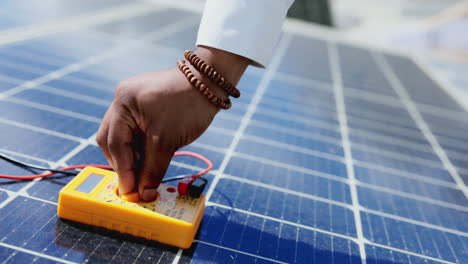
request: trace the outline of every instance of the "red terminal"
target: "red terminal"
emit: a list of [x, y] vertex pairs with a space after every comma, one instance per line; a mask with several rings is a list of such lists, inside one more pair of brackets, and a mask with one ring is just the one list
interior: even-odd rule
[[187, 195], [188, 193], [188, 189], [189, 185], [193, 183], [198, 177], [199, 176], [188, 176], [190, 177], [183, 178], [178, 184], [178, 193], [181, 195]]
[[[187, 195], [189, 192], [188, 188], [196, 179], [205, 174], [209, 172], [213, 167], [212, 162], [203, 156], [199, 154], [193, 152], [187, 151], [179, 151], [174, 153], [174, 157], [181, 156], [188, 156], [196, 158], [200, 160], [209, 166], [196, 174], [187, 177], [181, 180], [178, 185], [178, 191], [180, 195]], [[48, 172], [41, 174], [20, 176], [8, 175], [4, 175], [0, 174], [0, 178], [3, 178], [19, 180], [30, 180], [38, 178], [42, 178], [50, 176], [55, 174], [58, 172]], [[106, 165], [88, 164], [79, 165], [62, 168], [59, 170], [65, 171], [79, 169], [84, 168], [89, 166], [92, 167], [100, 168], [109, 170], [113, 170], [111, 166]], [[135, 200], [137, 195], [133, 193], [131, 194], [126, 194], [128, 200]]]

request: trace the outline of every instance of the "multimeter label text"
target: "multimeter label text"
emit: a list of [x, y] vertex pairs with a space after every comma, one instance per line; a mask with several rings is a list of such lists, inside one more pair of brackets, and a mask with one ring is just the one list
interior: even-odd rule
[[196, 209], [199, 205], [201, 199], [195, 199], [188, 196], [181, 196], [176, 192], [173, 191], [174, 188], [163, 184], [162, 183], [158, 189], [158, 197], [154, 202], [146, 203], [134, 203], [126, 201], [117, 196], [115, 189], [117, 185], [117, 178], [113, 178], [97, 195], [96, 198], [103, 201], [114, 203], [134, 208], [141, 208], [168, 216], [188, 222], [193, 222], [196, 215]]

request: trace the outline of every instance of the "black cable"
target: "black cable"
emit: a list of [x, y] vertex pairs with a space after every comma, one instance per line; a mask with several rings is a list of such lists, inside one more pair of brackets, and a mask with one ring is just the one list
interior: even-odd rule
[[[65, 171], [48, 168], [35, 165], [29, 164], [25, 162], [19, 161], [15, 159], [1, 153], [0, 154], [0, 159], [2, 159], [13, 164], [23, 168], [37, 169], [38, 170], [47, 171], [64, 174], [68, 175], [75, 176], [79, 173], [77, 172], [69, 171]], [[177, 176], [164, 179], [160, 182], [164, 183], [172, 181], [179, 180], [190, 176], [186, 175], [183, 175], [181, 176]], [[198, 178], [202, 180], [207, 184], [207, 180], [201, 177]]]
[[38, 170], [47, 171], [64, 174], [76, 176], [77, 174], [77, 172], [71, 171], [65, 171], [48, 168], [30, 164], [20, 161], [16, 160], [1, 153], [0, 154], [0, 158], [15, 165], [19, 166], [23, 168], [37, 169]]
[[182, 175], [183, 176], [178, 176], [172, 177], [165, 179], [164, 179], [160, 182], [163, 183], [177, 180], [182, 179], [190, 176], [186, 176]]

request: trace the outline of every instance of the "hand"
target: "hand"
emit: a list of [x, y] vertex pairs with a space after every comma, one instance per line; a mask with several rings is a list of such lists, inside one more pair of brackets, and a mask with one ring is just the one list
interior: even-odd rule
[[[155, 198], [156, 190], [164, 176], [175, 151], [197, 139], [208, 127], [219, 110], [194, 88], [190, 84], [185, 77], [177, 68], [140, 75], [121, 82], [116, 89], [114, 100], [105, 115], [100, 126], [96, 139], [106, 158], [119, 176], [119, 193], [123, 194], [133, 191], [138, 191], [140, 199], [147, 201]], [[204, 60], [216, 67], [225, 68], [212, 63], [227, 56], [231, 58], [221, 60], [232, 69], [226, 77], [236, 85], [250, 60], [233, 54], [207, 48], [199, 48], [197, 52]], [[192, 68], [193, 72], [201, 79], [220, 97], [225, 98], [226, 94]], [[225, 71], [218, 70], [222, 75]], [[211, 61], [214, 57], [218, 60]]]

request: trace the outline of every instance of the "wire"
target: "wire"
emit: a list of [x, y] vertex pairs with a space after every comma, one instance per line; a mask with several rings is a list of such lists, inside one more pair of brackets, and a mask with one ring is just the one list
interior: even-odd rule
[[202, 155], [200, 154], [188, 151], [177, 151], [179, 152], [175, 152], [174, 157], [183, 156], [188, 156], [196, 158], [202, 161], [208, 165], [204, 170], [198, 173], [191, 176], [192, 177], [198, 178], [203, 175], [209, 172], [213, 167], [213, 165], [211, 161]]
[[[47, 173], [31, 175], [20, 176], [10, 175], [4, 175], [0, 174], [0, 178], [12, 179], [17, 180], [30, 180], [38, 178], [42, 178], [50, 176], [59, 173], [63, 173], [69, 175], [75, 175], [79, 172], [67, 172], [71, 170], [81, 169], [90, 166], [109, 170], [113, 170], [112, 166], [107, 165], [91, 164], [85, 164], [66, 167], [58, 169], [59, 170], [32, 165], [19, 161], [0, 153], [0, 158], [19, 166], [23, 168], [30, 168], [39, 170], [48, 171]], [[188, 177], [193, 177], [198, 178], [203, 175], [210, 171], [213, 167], [212, 162], [208, 159], [200, 154], [188, 151], [179, 151], [174, 154], [174, 157], [183, 156], [188, 156], [196, 158], [202, 161], [208, 165], [205, 169], [191, 176], [180, 176], [169, 178], [162, 181], [164, 182], [171, 181]]]
[[[85, 164], [81, 165], [77, 165], [68, 167], [60, 168], [62, 169], [52, 171], [47, 173], [31, 175], [20, 176], [8, 175], [0, 175], [0, 178], [12, 179], [17, 180], [32, 180], [38, 178], [42, 178], [50, 176], [55, 174], [60, 173], [66, 172], [70, 170], [74, 170], [84, 168], [90, 166], [105, 169], [112, 170], [112, 167], [107, 165], [89, 164]], [[75, 172], [75, 173], [71, 175], [77, 175], [77, 172]]]
[[182, 179], [188, 177], [190, 177], [190, 175], [181, 175], [183, 176], [178, 176], [167, 178], [162, 180], [161, 183], [163, 183], [173, 181]]
[[44, 171], [48, 171], [52, 172], [61, 173], [69, 175], [76, 175], [76, 172], [63, 171], [59, 170], [52, 169], [39, 166], [30, 164], [25, 162], [21, 162], [14, 159], [8, 156], [1, 153], [0, 154], [0, 158], [18, 166], [25, 168], [35, 169]]

